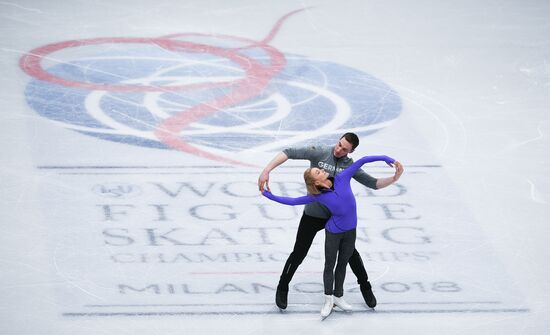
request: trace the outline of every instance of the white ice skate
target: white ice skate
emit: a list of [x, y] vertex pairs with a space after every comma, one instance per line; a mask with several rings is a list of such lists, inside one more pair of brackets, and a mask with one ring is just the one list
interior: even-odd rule
[[321, 310], [321, 314], [322, 320], [323, 320], [331, 314], [334, 304], [334, 300], [332, 295], [325, 295], [325, 302]]
[[352, 306], [344, 300], [343, 296], [341, 297], [334, 297], [334, 305], [346, 312], [352, 312]]

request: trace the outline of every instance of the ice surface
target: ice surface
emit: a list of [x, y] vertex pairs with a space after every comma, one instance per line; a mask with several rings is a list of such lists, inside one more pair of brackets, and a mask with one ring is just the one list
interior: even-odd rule
[[[34, 1], [0, 2], [2, 180], [0, 190], [1, 334], [278, 334], [282, 333], [463, 334], [545, 334], [550, 330], [548, 244], [550, 236], [549, 121], [550, 93], [550, 4], [543, 1], [442, 1], [275, 1]], [[274, 305], [274, 288], [293, 243], [302, 209], [277, 205], [258, 195], [258, 174], [277, 152], [288, 146], [318, 143], [331, 145], [348, 129], [359, 133], [362, 145], [351, 155], [387, 154], [402, 160], [406, 171], [398, 183], [374, 192], [354, 183], [359, 209], [357, 248], [361, 253], [380, 305], [374, 310], [366, 308], [351, 270], [346, 277], [346, 299], [355, 306], [353, 314], [335, 313], [321, 323], [319, 313], [322, 301], [323, 233], [319, 234], [290, 286], [289, 306], [283, 314]], [[306, 161], [289, 161], [270, 174], [273, 193], [297, 196], [305, 193], [301, 177]], [[364, 167], [374, 177], [390, 177], [392, 169], [376, 164]]]

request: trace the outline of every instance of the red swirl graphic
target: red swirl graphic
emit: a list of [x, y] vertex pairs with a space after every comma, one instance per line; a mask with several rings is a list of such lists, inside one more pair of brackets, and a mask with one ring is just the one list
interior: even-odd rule
[[[23, 71], [36, 79], [68, 87], [114, 92], [180, 92], [190, 90], [224, 87], [233, 88], [228, 94], [209, 101], [203, 102], [164, 120], [155, 127], [154, 135], [164, 144], [174, 149], [207, 159], [242, 166], [252, 166], [252, 165], [211, 153], [198, 148], [190, 144], [180, 137], [180, 132], [194, 122], [229, 107], [235, 106], [247, 100], [260, 95], [273, 78], [284, 68], [286, 61], [283, 53], [268, 44], [276, 35], [285, 19], [305, 9], [299, 9], [286, 14], [278, 20], [268, 35], [261, 41], [257, 41], [225, 35], [213, 35], [193, 33], [174, 34], [157, 38], [126, 38], [122, 37], [73, 40], [50, 44], [32, 50], [20, 58], [20, 66]], [[245, 74], [243, 78], [224, 83], [205, 83], [170, 86], [157, 86], [133, 84], [109, 84], [95, 83], [66, 79], [50, 73], [42, 66], [43, 59], [50, 59], [50, 54], [65, 49], [93, 45], [109, 44], [107, 43], [134, 44], [153, 44], [173, 52], [206, 53], [227, 59], [242, 68]], [[242, 42], [247, 46], [236, 48], [225, 48], [193, 42], [175, 39], [188, 36], [212, 37]], [[241, 51], [250, 48], [260, 48], [269, 58], [269, 62], [265, 64], [245, 54]]]

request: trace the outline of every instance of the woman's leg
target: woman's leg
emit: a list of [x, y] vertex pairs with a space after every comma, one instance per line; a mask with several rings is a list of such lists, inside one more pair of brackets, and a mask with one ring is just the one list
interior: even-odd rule
[[340, 247], [340, 242], [343, 234], [335, 234], [328, 232], [330, 231], [325, 230], [325, 262], [323, 276], [324, 287], [325, 295], [333, 295], [334, 279], [334, 267], [336, 263], [338, 251]]
[[356, 232], [355, 228], [342, 234], [343, 235], [341, 241], [338, 256], [338, 260], [334, 274], [334, 296], [339, 297], [343, 297], [343, 286], [345, 278], [347, 264], [349, 260], [355, 249]]

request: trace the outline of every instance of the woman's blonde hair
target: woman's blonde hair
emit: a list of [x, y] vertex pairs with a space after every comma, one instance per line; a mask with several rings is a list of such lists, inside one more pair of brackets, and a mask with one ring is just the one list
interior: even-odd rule
[[304, 179], [306, 186], [307, 191], [308, 193], [313, 195], [320, 194], [321, 192], [319, 188], [315, 183], [315, 179], [313, 177], [311, 173], [311, 168], [309, 168], [305, 170], [304, 175]]

